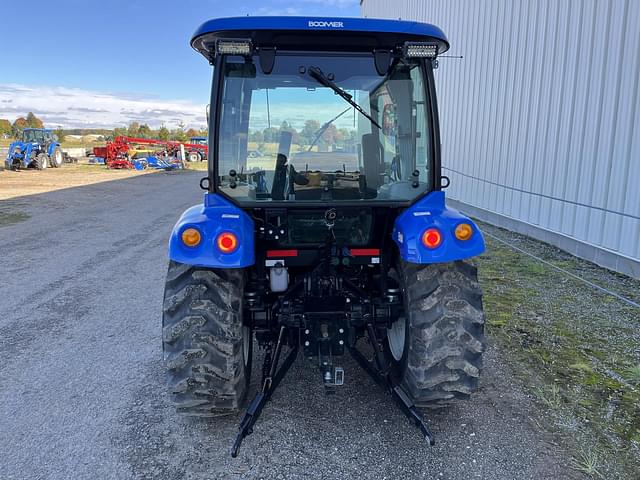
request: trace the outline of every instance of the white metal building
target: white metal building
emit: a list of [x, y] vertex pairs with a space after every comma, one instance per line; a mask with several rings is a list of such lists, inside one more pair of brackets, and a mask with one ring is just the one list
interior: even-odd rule
[[436, 75], [440, 106], [444, 173], [453, 180], [447, 196], [458, 200], [460, 209], [498, 225], [536, 237], [603, 266], [640, 278], [640, 0], [361, 0], [362, 16], [423, 21], [441, 26], [452, 44], [447, 55], [464, 55], [463, 59], [441, 58]]

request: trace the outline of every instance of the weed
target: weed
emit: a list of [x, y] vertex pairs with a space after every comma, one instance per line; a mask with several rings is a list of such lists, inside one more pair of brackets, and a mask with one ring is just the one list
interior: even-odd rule
[[572, 458], [571, 466], [576, 470], [580, 471], [592, 477], [604, 478], [604, 476], [600, 471], [602, 465], [601, 454], [594, 448], [588, 448], [590, 449], [580, 451], [577, 456]]

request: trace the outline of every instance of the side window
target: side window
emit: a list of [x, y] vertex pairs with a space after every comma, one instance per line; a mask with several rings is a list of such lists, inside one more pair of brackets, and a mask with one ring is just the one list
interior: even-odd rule
[[385, 86], [379, 93], [377, 97], [377, 108], [380, 117], [382, 128], [382, 134], [380, 138], [382, 145], [383, 158], [382, 161], [386, 164], [391, 164], [393, 159], [396, 154], [396, 138], [397, 134], [396, 115], [396, 106]]
[[430, 143], [430, 137], [431, 131], [429, 127], [426, 123], [428, 118], [428, 113], [426, 109], [425, 87], [421, 73], [419, 68], [415, 67], [411, 69], [411, 79], [413, 84], [414, 108], [412, 114], [415, 120], [415, 131], [418, 132], [416, 140], [416, 168], [422, 172], [429, 167]]

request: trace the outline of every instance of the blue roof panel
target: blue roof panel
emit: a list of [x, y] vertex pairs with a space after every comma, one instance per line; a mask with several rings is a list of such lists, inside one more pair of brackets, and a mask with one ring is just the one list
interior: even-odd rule
[[448, 49], [449, 45], [447, 38], [441, 29], [434, 25], [412, 21], [346, 17], [246, 16], [213, 19], [206, 22], [197, 29], [192, 38], [191, 45], [200, 50], [196, 45], [196, 41], [203, 36], [213, 36], [221, 32], [249, 32], [268, 31], [281, 32], [312, 33], [316, 35], [320, 32], [343, 32], [351, 34], [363, 33], [370, 34], [404, 36], [414, 38], [423, 37], [435, 40], [440, 44], [439, 53], [442, 53]]

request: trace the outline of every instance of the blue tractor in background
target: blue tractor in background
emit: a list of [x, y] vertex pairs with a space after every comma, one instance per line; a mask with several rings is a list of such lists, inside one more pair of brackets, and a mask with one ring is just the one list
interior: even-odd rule
[[22, 168], [34, 168], [40, 170], [50, 167], [56, 168], [61, 166], [64, 161], [64, 155], [57, 137], [52, 130], [48, 129], [26, 128], [23, 131], [21, 140], [11, 143], [5, 163], [7, 168], [14, 170]]
[[472, 220], [447, 206], [443, 189], [450, 183], [441, 173], [440, 135], [434, 76], [438, 56], [450, 47], [443, 31], [432, 25], [413, 22], [355, 18], [245, 17], [210, 20], [199, 27], [190, 44], [214, 66], [209, 125], [209, 173], [199, 184], [205, 191], [204, 202], [185, 211], [171, 233], [163, 309], [163, 348], [169, 392], [178, 412], [198, 416], [214, 416], [234, 412], [246, 405], [255, 345], [265, 352], [259, 391], [248, 405], [231, 451], [235, 457], [244, 438], [251, 433], [261, 410], [300, 353], [314, 363], [327, 393], [337, 393], [353, 372], [343, 369], [342, 357], [348, 352], [373, 379], [389, 392], [430, 443], [434, 442], [421, 411], [468, 398], [478, 385], [485, 342], [482, 297], [475, 266], [468, 260], [484, 251], [483, 235]]

